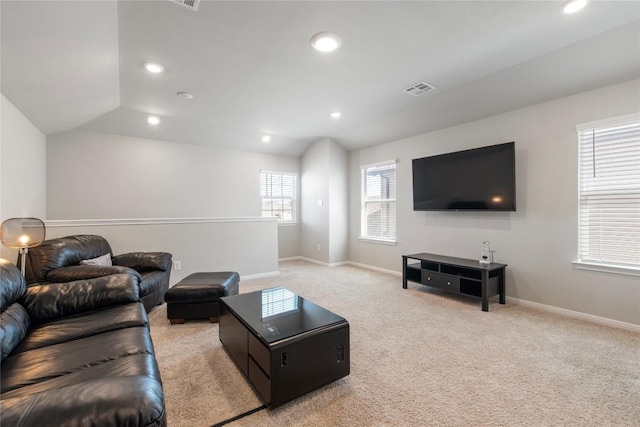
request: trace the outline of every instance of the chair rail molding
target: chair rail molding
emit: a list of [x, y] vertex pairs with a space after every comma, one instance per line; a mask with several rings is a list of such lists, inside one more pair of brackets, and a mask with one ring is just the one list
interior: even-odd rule
[[263, 217], [194, 217], [190, 218], [132, 218], [124, 219], [120, 218], [110, 219], [74, 219], [52, 220], [44, 220], [46, 227], [73, 227], [96, 226], [142, 225], [175, 224], [219, 223], [252, 222], [277, 222], [277, 218]]

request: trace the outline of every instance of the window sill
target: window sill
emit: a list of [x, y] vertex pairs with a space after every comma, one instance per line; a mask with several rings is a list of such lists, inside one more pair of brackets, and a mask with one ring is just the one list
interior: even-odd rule
[[371, 238], [372, 237], [359, 237], [359, 240], [363, 242], [370, 243], [380, 244], [385, 245], [390, 245], [394, 246], [398, 243], [396, 241]]
[[640, 276], [640, 268], [623, 266], [608, 264], [604, 264], [592, 262], [578, 261], [573, 261], [573, 265], [577, 269], [610, 273], [623, 275], [636, 276]]
[[284, 227], [291, 226], [297, 226], [298, 224], [298, 222], [278, 222], [278, 226], [286, 226]]

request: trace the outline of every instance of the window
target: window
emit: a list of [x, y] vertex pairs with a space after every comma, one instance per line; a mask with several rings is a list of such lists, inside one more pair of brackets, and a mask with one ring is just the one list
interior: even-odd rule
[[362, 205], [361, 238], [392, 242], [396, 241], [396, 164], [395, 160], [371, 165], [362, 166]]
[[262, 204], [262, 217], [276, 217], [282, 223], [292, 223], [296, 221], [296, 174], [284, 172], [276, 172], [262, 171], [260, 174], [260, 189]]
[[640, 114], [619, 119], [578, 126], [579, 140], [579, 229], [578, 262], [582, 263], [636, 269], [640, 268]]

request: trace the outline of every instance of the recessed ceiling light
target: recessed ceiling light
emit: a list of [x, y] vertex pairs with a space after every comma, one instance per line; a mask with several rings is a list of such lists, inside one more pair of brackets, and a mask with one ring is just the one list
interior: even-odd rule
[[337, 49], [341, 46], [341, 38], [336, 34], [328, 32], [320, 32], [311, 37], [311, 45], [317, 50], [323, 52], [331, 52]]
[[194, 96], [190, 93], [186, 92], [178, 92], [178, 94], [177, 94], [180, 98], [190, 100], [191, 98], [192, 100]]
[[264, 135], [262, 138], [262, 142], [267, 143], [271, 141], [271, 136], [268, 135]]
[[146, 70], [150, 72], [155, 74], [160, 73], [164, 71], [164, 67], [162, 65], [155, 63], [144, 63], [144, 66]]
[[576, 12], [582, 9], [586, 6], [587, 2], [587, 0], [568, 0], [563, 6], [563, 12], [566, 14], [571, 14]]
[[147, 119], [148, 123], [152, 125], [156, 125], [160, 123], [160, 121], [159, 117], [155, 116], [149, 116]]
[[330, 113], [330, 116], [335, 119], [340, 118], [341, 116], [341, 112], [336, 112], [338, 111]]

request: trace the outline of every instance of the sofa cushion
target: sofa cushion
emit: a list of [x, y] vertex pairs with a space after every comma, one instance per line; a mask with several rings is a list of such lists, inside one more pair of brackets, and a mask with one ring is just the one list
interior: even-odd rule
[[9, 306], [20, 299], [24, 295], [26, 287], [24, 278], [18, 268], [10, 262], [8, 260], [0, 258], [0, 312], [4, 312]]
[[153, 354], [153, 347], [149, 332], [146, 327], [132, 327], [103, 333], [72, 341], [48, 346], [24, 352], [11, 355], [4, 360], [1, 367], [1, 389], [2, 393], [90, 368], [112, 360], [137, 354]]
[[111, 254], [107, 252], [107, 254], [94, 258], [80, 261], [79, 265], [90, 265], [107, 266], [111, 266], [112, 264]]
[[117, 274], [128, 274], [135, 277], [139, 280], [141, 280], [141, 274], [129, 267], [120, 266], [78, 265], [74, 265], [53, 270], [47, 273], [46, 279], [50, 282], [66, 282], [78, 280], [83, 280]]
[[109, 244], [103, 237], [95, 235], [77, 235], [47, 240], [44, 241], [42, 245], [31, 249], [27, 252], [26, 279], [28, 284], [35, 282], [41, 282], [45, 281], [48, 272], [55, 269], [73, 265], [77, 265], [83, 260], [95, 258], [109, 253], [113, 253]]
[[32, 329], [29, 334], [14, 351], [14, 354], [42, 347], [74, 340], [102, 333], [125, 328], [148, 325], [148, 318], [142, 304], [138, 303], [129, 304], [106, 308], [78, 315], [61, 318], [38, 326]]
[[166, 418], [164, 407], [164, 398], [161, 383], [153, 378], [137, 375], [137, 376], [97, 378], [68, 386], [19, 397], [2, 399], [2, 425], [11, 426], [31, 427], [47, 425], [61, 427], [81, 426], [90, 425], [95, 427], [112, 426], [166, 426]]
[[14, 303], [0, 314], [0, 340], [1, 360], [4, 360], [24, 339], [30, 325], [30, 319], [25, 309], [18, 303]]
[[30, 385], [18, 388], [2, 394], [2, 399], [14, 398], [42, 392], [94, 380], [98, 378], [138, 376], [144, 376], [161, 381], [159, 371], [153, 355], [147, 354], [136, 354], [108, 361], [91, 367]]
[[113, 264], [129, 267], [141, 272], [153, 270], [158, 270], [165, 271], [170, 270], [172, 258], [171, 254], [164, 252], [133, 252], [115, 256], [113, 259]]
[[23, 301], [33, 323], [40, 323], [52, 320], [56, 318], [73, 315], [101, 308], [139, 301], [139, 291], [136, 279], [128, 274], [118, 274], [93, 279], [62, 283], [43, 284], [29, 287]]

